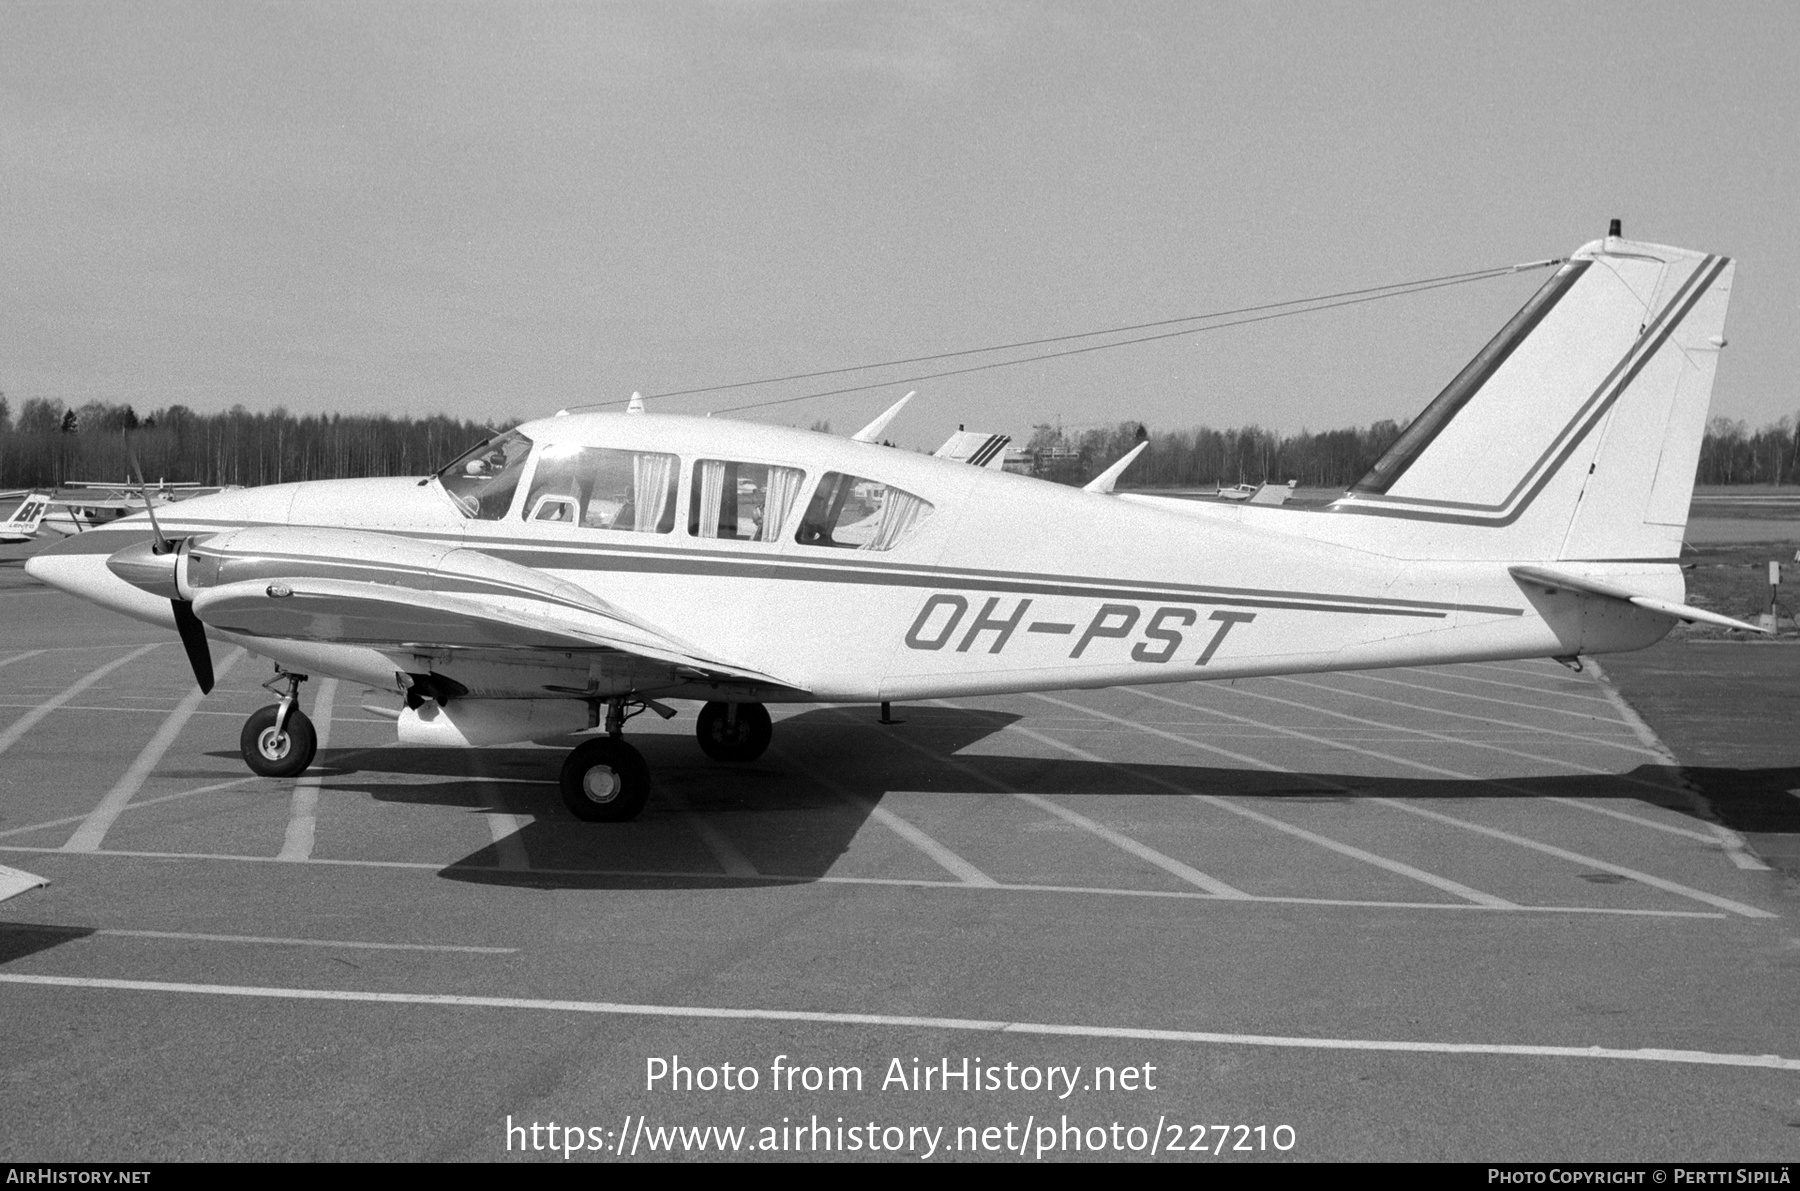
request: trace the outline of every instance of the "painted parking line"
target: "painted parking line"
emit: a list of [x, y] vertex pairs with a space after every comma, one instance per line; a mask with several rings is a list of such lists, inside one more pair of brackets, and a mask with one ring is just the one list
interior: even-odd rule
[[[1778, 917], [1772, 913], [1697, 889], [1535, 841], [1443, 816], [1444, 820], [1454, 825], [1468, 827], [1537, 850], [1639, 880], [1644, 884], [1722, 908], [1747, 917], [1765, 918]], [[1457, 780], [1474, 782], [1516, 792], [1532, 798], [1538, 797], [1533, 791], [1500, 780], [1488, 779], [1319, 736], [1296, 729], [1266, 725], [1276, 731], [1318, 744], [1434, 773]], [[1437, 812], [1428, 812], [1394, 800], [1370, 797], [1369, 801], [1382, 802], [1429, 817], [1437, 817]], [[1236, 693], [1300, 707], [1309, 707], [1286, 699], [1233, 688]], [[1244, 722], [1246, 718], [1198, 705], [1186, 704], [1196, 710], [1230, 720]]]
[[[1338, 853], [1431, 886], [1478, 904], [1496, 908], [1518, 908], [1516, 903], [1406, 864], [1315, 833], [1220, 797], [1182, 791], [1198, 801], [1249, 819]], [[1086, 711], [1092, 716], [1123, 725], [1188, 746], [1226, 753], [1200, 741], [1044, 695], [1035, 695], [1039, 699]], [[1295, 770], [1256, 758], [1229, 753], [1231, 757], [1269, 771], [1293, 774]], [[1188, 707], [1172, 699], [1134, 688], [1126, 688], [1135, 695]], [[1320, 779], [1320, 784], [1355, 796], [1355, 792], [1341, 784]]]
[[832, 1026], [877, 1027], [1038, 1036], [1099, 1038], [1215, 1045], [1319, 1050], [1595, 1060], [1622, 1060], [1800, 1071], [1800, 1058], [1653, 1047], [1638, 1048], [1311, 1037], [943, 1017], [771, 1009], [636, 1004], [599, 1001], [211, 984], [124, 979], [0, 973], [0, 982], [48, 987], [299, 1001], [496, 1009], [676, 1019], [795, 1022]]
[[32, 649], [8, 656], [0, 659], [0, 669], [18, 662], [40, 655], [46, 651], [42, 649]]
[[[1424, 729], [1368, 720], [1308, 703], [1294, 701], [1294, 706], [1364, 725], [1379, 724], [1409, 734], [1448, 743], [1495, 750], [1548, 764], [1558, 765], [1666, 794], [1670, 787], [1664, 783], [1649, 781], [1630, 773], [1622, 773], [1561, 758], [1509, 749], [1487, 742], [1453, 736]], [[1768, 866], [1747, 852], [1747, 845], [1741, 837], [1720, 825], [1708, 824], [1710, 830], [1703, 833], [1690, 831], [1578, 800], [1554, 796], [1543, 796], [1543, 800], [1681, 835], [1685, 835], [1722, 848], [1735, 866], [1741, 869], [1767, 870]], [[1670, 764], [1675, 760], [1645, 725], [1638, 737], [1645, 742], [1639, 751]], [[1334, 692], [1338, 688], [1292, 679], [1282, 681]], [[1503, 782], [1495, 782], [1506, 789], [1519, 789]], [[1553, 735], [1570, 735], [1545, 729]], [[1457, 717], [1460, 713], [1438, 712]], [[1238, 693], [1255, 694], [1239, 689]], [[1259, 698], [1276, 698], [1258, 694]], [[1411, 704], [1395, 704], [1411, 708]]]
[[505, 791], [508, 781], [496, 778], [487, 771], [486, 759], [482, 749], [472, 748], [465, 751], [469, 781], [486, 788], [485, 800], [489, 808], [483, 815], [498, 867], [502, 871], [519, 872], [530, 871], [531, 863], [521, 833], [526, 826], [535, 821], [533, 816], [511, 813]]
[[[1560, 905], [1523, 905], [1493, 906], [1467, 902], [1414, 902], [1385, 899], [1324, 898], [1299, 896], [1243, 894], [1232, 898], [1196, 889], [1152, 889], [999, 882], [988, 887], [963, 881], [766, 872], [749, 879], [710, 871], [539, 867], [532, 870], [535, 875], [630, 880], [666, 880], [791, 885], [840, 884], [1006, 893], [1087, 895], [1105, 897], [1167, 899], [1309, 907], [1605, 916], [1692, 920], [1719, 920], [1728, 917], [1724, 912]], [[292, 863], [267, 855], [121, 850], [102, 850], [83, 857], [265, 864], [288, 864], [404, 871], [440, 875], [453, 872], [492, 874], [494, 867], [457, 861], [437, 862], [312, 857]], [[56, 848], [0, 844], [0, 852], [65, 854]]]
[[[90, 937], [100, 936], [157, 940], [255, 945], [290, 946], [397, 951], [415, 951], [498, 955], [518, 953], [518, 948], [481, 946], [324, 939], [292, 937], [276, 937], [173, 931], [103, 928], [92, 931]], [[38, 929], [29, 924], [0, 923], [0, 932]]]
[[41, 720], [117, 669], [158, 647], [159, 642], [138, 647], [118, 658], [95, 669], [52, 698], [41, 703], [0, 732], [0, 754], [3, 754]]
[[[1226, 899], [1243, 899], [1249, 894], [1206, 874], [1147, 845], [1041, 796], [1012, 789], [994, 779], [983, 778], [989, 784], [1002, 788], [1014, 796], [1096, 836], [1192, 885]], [[1113, 764], [1100, 756], [1013, 723], [1007, 729], [1090, 762], [1109, 766]], [[1187, 791], [1149, 775], [1138, 775], [1147, 781], [1187, 795]], [[944, 700], [932, 700], [935, 705], [962, 711], [970, 710]]]
[[1553, 845], [1388, 798], [1372, 797], [1370, 801], [1521, 846], [1579, 864], [1595, 867], [1665, 891], [1691, 898], [1746, 917], [1757, 918], [1777, 918], [1777, 914], [1614, 863], [1564, 849]]
[[1440, 677], [1459, 683], [1472, 683], [1514, 689], [1541, 695], [1550, 693], [1561, 699], [1575, 699], [1599, 702], [1609, 702], [1602, 696], [1585, 694], [1562, 690], [1547, 692], [1543, 687], [1491, 678], [1480, 677], [1462, 672], [1468, 667], [1460, 666], [1454, 669], [1447, 667], [1409, 667], [1395, 668], [1395, 672], [1411, 673], [1423, 677]]
[[[86, 817], [64, 845], [64, 850], [75, 852], [93, 851], [99, 847], [115, 821], [140, 790], [206, 696], [196, 685], [171, 711], [125, 773]], [[246, 654], [242, 648], [234, 648], [215, 667], [215, 679], [222, 679]]]
[[[259, 780], [254, 774], [244, 777], [222, 781], [191, 789], [145, 799], [135, 800], [123, 807], [122, 811], [137, 810], [162, 803], [229, 788]], [[84, 813], [0, 831], [0, 839], [82, 822], [87, 817]]]
[[[322, 776], [314, 766], [296, 781], [291, 800], [290, 815], [278, 859], [288, 861], [303, 860], [310, 857], [316, 842], [317, 814]], [[313, 718], [317, 750], [322, 751], [328, 747], [332, 726], [332, 718], [338, 679], [328, 678], [321, 681], [315, 700]]]
[[682, 820], [696, 835], [727, 876], [755, 878], [761, 875], [752, 862], [713, 824], [704, 816], [693, 810], [684, 795], [677, 789], [667, 788], [662, 791], [662, 796], [676, 807]]
[[[1627, 743], [1523, 723], [1414, 703], [1291, 677], [1281, 677], [1275, 681], [1408, 710], [1521, 730], [1537, 735], [1547, 735], [1624, 751], [1662, 761], [1662, 755], [1637, 743]], [[1490, 748], [1532, 760], [1547, 761], [1585, 769], [1597, 773], [1610, 771], [1531, 753], [1524, 753], [1475, 739], [1444, 736], [1408, 725], [1405, 730], [1480, 748]]]
[[784, 751], [778, 754], [784, 763], [791, 766], [841, 799], [848, 802], [916, 848], [940, 866], [958, 878], [960, 883], [980, 887], [998, 887], [998, 882], [947, 846], [899, 815], [854, 793], [844, 786]]
[[1596, 684], [1619, 716], [1646, 745], [1663, 756], [1667, 765], [1678, 775], [1682, 788], [1692, 794], [1697, 810], [1708, 816], [1703, 822], [1734, 864], [1741, 869], [1770, 872], [1770, 867], [1749, 852], [1747, 842], [1740, 834], [1711, 819], [1712, 809], [1691, 785], [1683, 772], [1679, 761], [1612, 683], [1600, 663], [1590, 658], [1588, 665]]
[[[1560, 716], [1629, 730], [1629, 725], [1618, 719], [1599, 715], [1592, 711], [1547, 706], [1543, 704], [1460, 691], [1358, 671], [1347, 671], [1334, 676], [1395, 686], [1423, 694], [1446, 696], [1456, 699], [1489, 703], [1550, 715]], [[1598, 743], [1611, 743], [1607, 738], [1574, 733], [1575, 738]], [[1533, 732], [1552, 730], [1530, 726]], [[1648, 750], [1654, 755], [1661, 755], [1653, 750]], [[1550, 693], [1539, 691], [1540, 696]], [[1507, 721], [1490, 721], [1501, 724]]]

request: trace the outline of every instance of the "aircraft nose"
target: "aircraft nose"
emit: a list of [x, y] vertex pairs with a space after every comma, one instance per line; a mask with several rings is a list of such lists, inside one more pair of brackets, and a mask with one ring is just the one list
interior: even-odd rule
[[146, 592], [171, 599], [180, 599], [176, 578], [177, 552], [172, 550], [163, 554], [155, 554], [153, 542], [143, 541], [126, 546], [110, 555], [106, 561], [106, 566], [115, 576]]

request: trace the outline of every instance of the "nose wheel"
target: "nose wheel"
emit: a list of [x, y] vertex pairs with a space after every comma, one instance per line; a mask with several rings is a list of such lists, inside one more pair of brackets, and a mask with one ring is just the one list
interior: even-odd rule
[[698, 742], [703, 752], [714, 760], [733, 762], [748, 762], [759, 758], [770, 744], [772, 736], [772, 722], [763, 704], [751, 702], [739, 703], [707, 702], [699, 714], [696, 731]]
[[273, 691], [278, 685], [286, 688], [280, 703], [260, 708], [248, 718], [240, 734], [240, 751], [247, 765], [257, 775], [268, 777], [292, 777], [304, 772], [313, 762], [317, 747], [315, 728], [298, 706], [298, 688], [306, 676], [280, 672], [267, 686]]

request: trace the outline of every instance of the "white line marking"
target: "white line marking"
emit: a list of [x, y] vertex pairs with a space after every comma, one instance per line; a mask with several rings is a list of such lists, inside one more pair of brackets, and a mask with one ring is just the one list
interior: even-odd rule
[[8, 656], [0, 660], [0, 668], [40, 655], [46, 651], [42, 649], [33, 649]]
[[[1678, 777], [1681, 788], [1691, 796], [1700, 809], [1710, 815], [1713, 811], [1700, 793], [1686, 777], [1679, 761], [1611, 682], [1598, 661], [1590, 659], [1588, 665], [1596, 683], [1620, 716], [1646, 745], [1660, 754]], [[1739, 834], [1720, 823], [1709, 821], [1705, 823], [1714, 837], [1708, 841], [1722, 844], [1728, 857], [1737, 868], [1754, 871], [1769, 871], [1769, 866], [1749, 852], [1747, 841]], [[1586, 807], [1597, 811], [1601, 808]]]
[[157, 648], [160, 642], [139, 647], [121, 657], [99, 667], [74, 683], [59, 694], [38, 705], [0, 732], [0, 754], [4, 753], [42, 719], [118, 668]]
[[[1457, 712], [1438, 707], [1417, 704], [1290, 677], [1280, 677], [1277, 681], [1349, 697], [1446, 717], [1467, 720], [1569, 739], [1583, 743], [1617, 749], [1662, 760], [1662, 755], [1637, 744], [1627, 744], [1535, 725], [1497, 719], [1491, 716]], [[1414, 727], [1406, 727], [1406, 730], [1438, 739], [1480, 748], [1487, 748], [1532, 760], [1558, 764], [1597, 773], [1610, 773], [1610, 771], [1542, 755], [1515, 750], [1465, 737], [1452, 737]], [[1376, 721], [1363, 721], [1390, 728], [1400, 726]], [[1325, 708], [1314, 708], [1333, 715]]]
[[999, 883], [970, 862], [901, 816], [852, 792], [840, 783], [782, 750], [776, 750], [781, 760], [892, 831], [956, 877], [960, 883], [980, 887], [998, 887]]
[[1226, 899], [1244, 899], [1251, 895], [1211, 877], [1140, 842], [1040, 796], [1016, 791], [1014, 796], [1089, 832], [1193, 885]]
[[[1151, 847], [1038, 795], [1022, 792], [1006, 786], [994, 779], [983, 777], [985, 781], [1006, 790], [1019, 799], [1046, 811], [1109, 842], [1190, 884], [1227, 899], [1245, 899], [1249, 895]], [[1007, 728], [1044, 744], [1091, 762], [1109, 766], [1114, 764], [1097, 755], [1013, 723]], [[1184, 795], [1189, 792], [1149, 775], [1135, 775]], [[945, 700], [932, 700], [935, 705], [958, 710], [970, 710]]]
[[[1540, 694], [1546, 693], [1544, 687], [1480, 677], [1462, 673], [1460, 669], [1455, 670], [1437, 667], [1402, 667], [1395, 670], [1418, 674], [1422, 676], [1441, 676], [1449, 680], [1462, 683], [1476, 683], [1532, 692]], [[1552, 692], [1558, 697], [1566, 699], [1578, 699], [1597, 702], [1607, 702], [1603, 697], [1562, 690]]]
[[665, 1018], [797, 1022], [849, 1026], [870, 1026], [1067, 1037], [1086, 1037], [1304, 1049], [1587, 1059], [1612, 1059], [1800, 1071], [1800, 1060], [1770, 1054], [1758, 1055], [1652, 1048], [1471, 1043], [1284, 1036], [955, 1018], [769, 1009], [655, 1005], [594, 1001], [229, 985], [0, 973], [0, 982], [24, 985], [289, 1000], [524, 1010]]
[[1374, 797], [1369, 800], [1433, 820], [1515, 844], [1580, 864], [1596, 867], [1666, 891], [1697, 900], [1750, 918], [1777, 918], [1775, 913], [1686, 886], [1636, 870], [1494, 828], [1464, 820], [1388, 798]]
[[[1562, 716], [1600, 725], [1610, 725], [1614, 727], [1630, 727], [1625, 721], [1598, 715], [1592, 712], [1534, 704], [1512, 699], [1481, 695], [1355, 671], [1347, 671], [1335, 676], [1400, 686], [1411, 691], [1467, 700], [1487, 702], [1546, 714]], [[1614, 743], [1604, 738], [1571, 733], [1572, 738], [1599, 743]], [[1529, 726], [1531, 732], [1553, 732], [1553, 730]], [[1487, 722], [1504, 724], [1508, 721], [1487, 720]], [[1554, 692], [1538, 691], [1540, 697]]]
[[[1309, 906], [1419, 910], [1458, 910], [1527, 913], [1581, 914], [1684, 919], [1724, 919], [1726, 915], [1718, 912], [1607, 907], [1522, 905], [1499, 907], [1457, 902], [1409, 902], [1386, 900], [1316, 898], [1243, 894], [1235, 899], [1196, 890], [1163, 890], [1011, 883], [980, 886], [961, 881], [775, 873], [766, 873], [754, 878], [738, 878], [714, 872], [580, 868], [538, 868], [534, 873], [556, 876], [725, 881], [747, 880], [765, 884], [856, 884], [951, 889], [979, 889], [1003, 892], [1087, 894], [1105, 896], [1178, 899]], [[103, 850], [80, 855], [112, 858], [257, 863], [284, 863], [432, 872], [494, 873], [494, 867], [453, 862], [424, 862], [318, 858], [286, 863], [268, 855], [255, 855]], [[0, 845], [0, 852], [59, 853], [61, 849], [20, 845]]]
[[529, 856], [520, 833], [524, 827], [535, 821], [533, 816], [513, 814], [508, 808], [505, 788], [512, 780], [493, 777], [487, 772], [483, 753], [479, 748], [467, 751], [470, 780], [488, 787], [487, 802], [491, 809], [483, 814], [499, 869], [503, 871], [529, 871], [531, 867]]
[[[277, 859], [290, 861], [310, 859], [316, 840], [317, 813], [322, 777], [312, 766], [307, 772], [299, 777], [293, 789], [289, 820], [286, 828], [283, 845]], [[328, 678], [321, 681], [316, 697], [312, 720], [316, 735], [316, 748], [322, 752], [328, 746], [331, 732], [333, 707], [339, 680]]]
[[[134, 801], [125, 806], [122, 811], [135, 810], [165, 802], [232, 787], [259, 780], [255, 775], [241, 777], [192, 789]], [[1, 831], [0, 838], [8, 837], [82, 822], [87, 815], [75, 815]]]
[[[1259, 822], [1331, 850], [1426, 884], [1482, 905], [1498, 908], [1517, 908], [1517, 904], [1462, 884], [1312, 832], [1278, 819], [1240, 806], [1220, 797], [1181, 791], [1200, 801]], [[1038, 694], [1039, 699], [1087, 711], [1094, 716], [1128, 726], [1186, 745], [1221, 753], [1271, 771], [1292, 774], [1294, 770], [1255, 758], [1232, 753], [1180, 735], [1148, 727], [1104, 712]], [[1134, 688], [1125, 688], [1143, 697], [1183, 706], [1179, 701]], [[1354, 795], [1355, 791], [1338, 783], [1322, 781], [1323, 785]]]
[[680, 790], [664, 789], [663, 796], [679, 810], [682, 821], [693, 831], [727, 876], [753, 878], [761, 875], [747, 857], [713, 824], [694, 810]]
[[[1749, 917], [1773, 917], [1777, 915], [1666, 880], [1543, 844], [1443, 816], [1446, 821], [1508, 839], [1519, 844], [1637, 879], [1646, 884], [1714, 905], [1718, 905]], [[1525, 788], [1440, 767], [1275, 725], [1263, 725], [1278, 732], [1326, 746], [1376, 758], [1461, 780], [1475, 782], [1513, 791], [1535, 799], [1538, 795]], [[1305, 708], [1309, 705], [1232, 687], [1239, 694]], [[1241, 723], [1244, 718], [1199, 705], [1186, 704], [1196, 710]], [[1432, 817], [1438, 817], [1435, 812], [1426, 812], [1390, 799], [1369, 798]]]
[[[84, 852], [97, 850], [115, 821], [140, 790], [206, 696], [196, 685], [171, 711], [125, 773], [86, 817], [63, 846], [65, 851]], [[242, 648], [234, 648], [215, 668], [215, 678], [223, 678], [246, 653]]]
[[443, 952], [481, 954], [516, 954], [519, 948], [379, 942], [237, 935], [105, 928], [95, 931], [95, 935], [165, 940], [382, 950]]

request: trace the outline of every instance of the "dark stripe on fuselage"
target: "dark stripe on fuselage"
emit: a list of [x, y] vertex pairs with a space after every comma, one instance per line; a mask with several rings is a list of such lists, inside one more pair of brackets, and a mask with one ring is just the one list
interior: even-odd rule
[[[485, 540], [449, 539], [437, 535], [400, 532], [392, 536], [440, 541], [541, 570], [684, 574], [789, 581], [949, 589], [1269, 608], [1442, 619], [1456, 610], [1506, 616], [1523, 615], [1523, 608], [1273, 589], [1239, 588], [966, 568], [954, 568], [834, 558], [815, 561], [782, 556], [603, 543], [558, 545], [537, 539], [493, 538]], [[193, 521], [171, 528], [170, 533], [221, 532], [241, 526], [230, 524], [209, 525]], [[125, 533], [112, 531], [114, 542], [68, 553], [108, 553], [124, 544]]]

